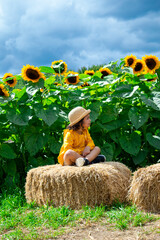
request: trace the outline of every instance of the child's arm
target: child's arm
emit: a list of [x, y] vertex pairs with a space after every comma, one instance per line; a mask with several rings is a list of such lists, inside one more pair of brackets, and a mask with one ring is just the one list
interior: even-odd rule
[[84, 157], [89, 154], [91, 150], [90, 147], [91, 146], [86, 146], [83, 151], [82, 153], [82, 157], [83, 155]]

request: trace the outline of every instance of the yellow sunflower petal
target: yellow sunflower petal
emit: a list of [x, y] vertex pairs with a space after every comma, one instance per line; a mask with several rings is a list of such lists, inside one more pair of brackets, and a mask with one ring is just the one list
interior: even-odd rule
[[77, 72], [69, 71], [69, 72], [65, 74], [65, 80], [66, 84], [70, 84], [75, 85], [79, 82], [79, 76]]
[[136, 74], [144, 73], [146, 66], [145, 67], [145, 62], [143, 60], [137, 59], [134, 64], [132, 68], [133, 68], [133, 73]]
[[63, 75], [67, 72], [67, 64], [62, 60], [58, 60], [53, 62], [52, 63], [51, 68], [54, 69], [55, 73], [55, 75], [61, 76], [60, 75], [60, 74]]
[[0, 96], [5, 97], [9, 97], [9, 94], [7, 90], [5, 89], [3, 84], [0, 84]]
[[105, 77], [113, 73], [111, 71], [109, 68], [105, 68], [101, 67], [99, 70], [102, 74], [101, 78], [103, 79]]
[[159, 68], [160, 66], [160, 62], [158, 58], [158, 57], [151, 55], [148, 56], [147, 54], [144, 58], [143, 56], [142, 59], [145, 63], [146, 64], [147, 72], [151, 73], [151, 74], [155, 72], [155, 70]]
[[40, 72], [40, 70], [36, 67], [32, 66], [28, 64], [29, 65], [24, 66], [22, 69], [22, 78], [27, 81], [31, 81], [35, 83], [36, 82], [38, 82], [40, 78], [43, 78], [45, 81], [45, 77], [44, 74]]
[[128, 67], [132, 67], [134, 64], [137, 58], [135, 58], [137, 57], [131, 54], [130, 56], [126, 56], [124, 60], [125, 62], [125, 66]]
[[94, 75], [95, 71], [94, 73], [94, 70], [85, 70], [84, 74], [90, 75], [90, 76]]

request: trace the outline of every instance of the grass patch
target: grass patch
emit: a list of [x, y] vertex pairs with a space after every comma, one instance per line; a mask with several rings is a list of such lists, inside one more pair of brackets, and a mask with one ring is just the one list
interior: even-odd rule
[[110, 208], [103, 206], [92, 208], [86, 206], [79, 210], [72, 210], [67, 207], [63, 207], [55, 208], [52, 206], [44, 206], [40, 207], [33, 203], [29, 204], [26, 203], [23, 192], [17, 189], [14, 194], [10, 194], [3, 192], [0, 196], [0, 236], [3, 239], [48, 239], [54, 236], [55, 237], [64, 233], [68, 227], [75, 226], [81, 223], [86, 224], [89, 222], [99, 221], [103, 220], [107, 226], [108, 222], [119, 229], [126, 229], [131, 226], [140, 226], [146, 223], [158, 219], [153, 215], [149, 214], [138, 211], [135, 206], [127, 206], [119, 204], [115, 206]]

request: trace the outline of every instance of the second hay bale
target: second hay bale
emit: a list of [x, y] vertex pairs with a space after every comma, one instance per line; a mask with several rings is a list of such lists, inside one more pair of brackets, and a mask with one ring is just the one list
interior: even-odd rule
[[64, 206], [69, 206], [74, 209], [80, 208], [84, 205], [88, 205], [93, 207], [101, 204], [109, 205], [116, 201], [125, 202], [130, 182], [131, 172], [124, 164], [117, 162], [107, 162], [105, 163], [101, 163], [78, 168], [74, 166], [69, 166], [65, 167], [58, 164], [49, 166], [40, 167], [30, 170], [27, 175], [25, 190], [26, 190], [26, 198], [28, 203], [34, 201], [40, 205], [47, 204], [51, 204], [56, 207], [66, 205]]
[[128, 196], [131, 201], [141, 209], [149, 212], [153, 212], [157, 213], [160, 212], [160, 164], [155, 164], [145, 168], [141, 168], [137, 171], [134, 174], [133, 179], [131, 183], [131, 185]]

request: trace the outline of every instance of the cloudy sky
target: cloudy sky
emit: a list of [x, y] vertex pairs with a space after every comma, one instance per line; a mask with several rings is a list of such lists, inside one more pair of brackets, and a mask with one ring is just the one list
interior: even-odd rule
[[7, 72], [14, 74], [20, 74], [22, 66], [28, 64], [36, 66], [50, 66], [53, 61], [63, 59], [67, 64], [69, 69], [76, 71], [80, 68], [84, 66], [88, 67], [94, 64], [106, 64], [111, 61], [115, 61], [128, 55], [133, 54], [140, 58], [145, 55], [156, 55], [160, 59], [160, 0], [120, 0], [50, 0], [0, 0], [0, 76]]

